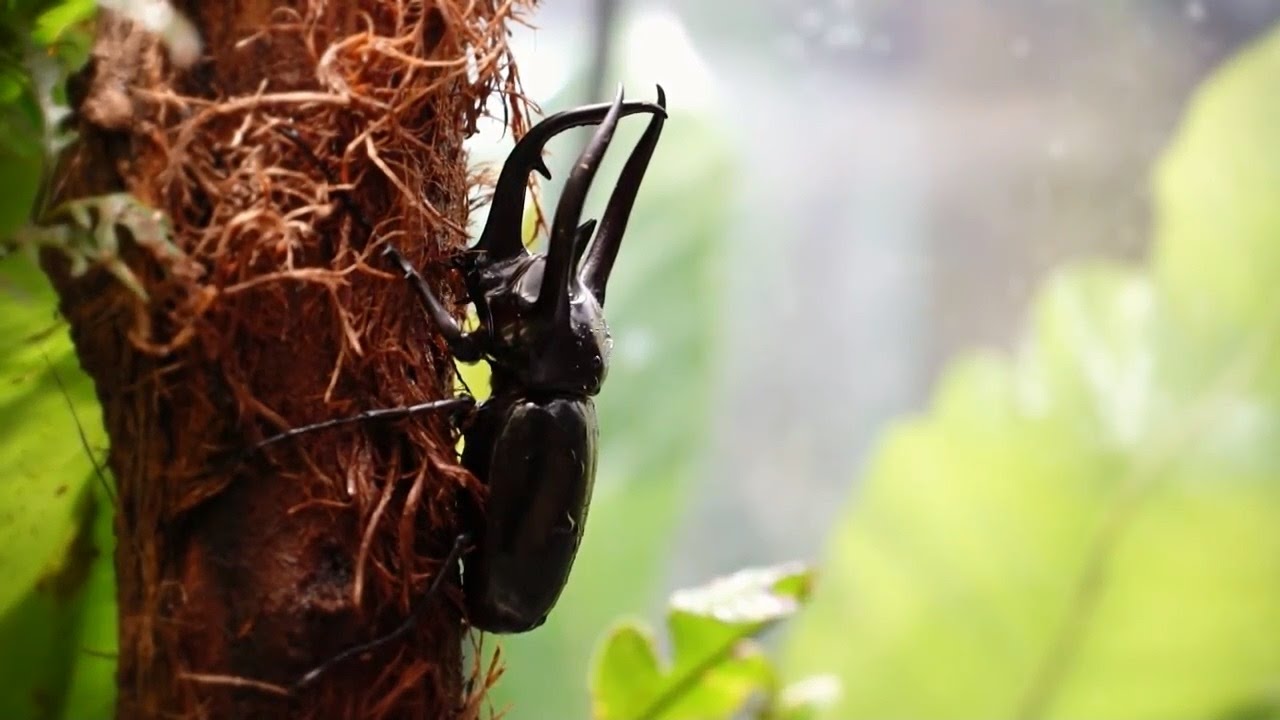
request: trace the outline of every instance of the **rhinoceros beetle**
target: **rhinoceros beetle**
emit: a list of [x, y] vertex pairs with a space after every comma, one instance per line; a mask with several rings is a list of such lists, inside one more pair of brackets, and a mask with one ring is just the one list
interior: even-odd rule
[[[463, 588], [468, 622], [475, 628], [494, 633], [524, 633], [543, 624], [566, 584], [583, 534], [596, 470], [598, 427], [593, 399], [605, 379], [612, 342], [603, 315], [607, 284], [635, 199], [665, 122], [665, 94], [659, 86], [657, 102], [624, 102], [621, 87], [613, 101], [554, 114], [528, 130], [507, 159], [496, 184], [488, 220], [477, 243], [461, 255], [460, 267], [469, 302], [475, 306], [479, 322], [476, 330], [466, 333], [412, 264], [391, 244], [382, 253], [405, 276], [458, 361], [487, 361], [491, 367], [492, 396], [478, 407], [468, 395], [404, 407], [378, 409], [293, 429], [258, 443], [255, 449], [299, 435], [354, 422], [400, 418], [424, 412], [452, 412], [466, 415], [462, 464], [488, 487], [483, 509], [464, 502], [462, 519], [468, 531], [457, 539], [444, 567], [461, 557], [464, 563]], [[556, 207], [546, 255], [528, 252], [522, 239], [526, 184], [531, 170], [551, 177], [542, 159], [543, 145], [566, 129], [595, 123], [599, 126], [575, 163]], [[586, 195], [622, 116], [648, 112], [649, 124], [624, 166], [600, 221], [580, 222]], [[413, 628], [421, 606], [439, 587], [443, 569], [405, 622], [392, 633], [346, 651], [303, 676], [296, 686], [307, 685], [332, 665], [403, 636]]]

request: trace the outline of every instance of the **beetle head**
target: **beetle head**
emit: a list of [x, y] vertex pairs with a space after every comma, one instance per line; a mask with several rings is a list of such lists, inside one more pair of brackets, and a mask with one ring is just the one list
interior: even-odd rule
[[[496, 381], [504, 375], [535, 392], [597, 394], [605, 377], [612, 343], [603, 313], [606, 286], [639, 187], [665, 121], [665, 95], [659, 86], [657, 103], [624, 103], [621, 87], [613, 103], [555, 115], [531, 129], [513, 152], [501, 174], [488, 223], [476, 247], [480, 252], [470, 273], [471, 292], [489, 337]], [[541, 145], [563, 129], [598, 121], [600, 126], [575, 163], [555, 211], [547, 255], [530, 254], [519, 240], [525, 181], [531, 169], [548, 174], [540, 158]], [[626, 163], [600, 221], [580, 222], [587, 192], [623, 114], [650, 112], [653, 118]], [[523, 145], [532, 136], [537, 151]], [[519, 175], [508, 171], [514, 165]]]

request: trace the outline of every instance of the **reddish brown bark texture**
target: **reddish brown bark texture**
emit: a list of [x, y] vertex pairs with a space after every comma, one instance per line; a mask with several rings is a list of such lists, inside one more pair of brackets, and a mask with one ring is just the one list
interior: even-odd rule
[[[383, 244], [394, 241], [436, 286], [448, 285], [443, 261], [464, 243], [469, 183], [461, 144], [493, 90], [519, 87], [504, 44], [514, 5], [490, 0], [212, 1], [176, 3], [202, 34], [204, 56], [190, 68], [175, 68], [155, 38], [105, 12], [91, 63], [71, 85], [80, 141], [62, 158], [54, 195], [60, 201], [125, 190], [171, 217], [176, 253], [122, 225], [122, 254], [148, 293], [141, 299], [102, 270], [73, 279], [56, 256], [45, 257], [84, 366], [96, 382], [112, 444], [109, 462], [118, 483], [117, 549], [120, 619], [118, 715], [122, 718], [444, 718], [476, 715], [477, 696], [464, 697], [463, 634], [454, 586], [428, 606], [414, 638], [348, 663], [293, 698], [271, 693], [262, 683], [284, 686], [332, 654], [396, 626], [436, 572], [456, 530], [454, 503], [460, 492], [476, 492], [475, 480], [455, 466], [452, 429], [442, 417], [347, 427], [300, 438], [241, 461], [236, 451], [280, 429], [368, 409], [438, 398], [450, 392], [452, 372], [443, 344], [400, 278], [380, 260]], [[378, 228], [370, 235], [341, 200], [344, 193]], [[513, 126], [521, 125], [520, 103], [508, 97]], [[330, 188], [315, 159], [344, 184]]]

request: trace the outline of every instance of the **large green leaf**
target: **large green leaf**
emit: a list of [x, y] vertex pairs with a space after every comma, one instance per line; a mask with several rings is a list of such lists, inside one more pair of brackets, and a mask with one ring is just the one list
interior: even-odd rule
[[1180, 132], [1166, 152], [1154, 181], [1158, 204], [1154, 272], [1172, 312], [1198, 343], [1196, 364], [1232, 349], [1234, 341], [1258, 324], [1269, 322], [1276, 309], [1275, 295], [1269, 292], [1280, 266], [1280, 203], [1275, 200], [1280, 187], [1280, 96], [1274, 91], [1276, 70], [1280, 67], [1280, 41], [1273, 35], [1249, 49], [1202, 88], [1189, 106]]
[[1184, 126], [1157, 171], [1157, 232], [1152, 272], [1095, 265], [1061, 271], [1038, 296], [1030, 335], [1015, 359], [984, 354], [958, 363], [945, 374], [930, 412], [896, 427], [885, 438], [848, 516], [833, 539], [822, 583], [788, 647], [791, 671], [837, 670], [844, 683], [844, 698], [831, 718], [1206, 718], [1272, 707], [1280, 678], [1280, 470], [1280, 96], [1280, 37], [1277, 33], [1222, 70], [1194, 99]]
[[[99, 486], [95, 486], [95, 511], [92, 529], [94, 560], [82, 587], [74, 650], [70, 664], [62, 673], [66, 683], [62, 705], [64, 720], [113, 717], [116, 694], [116, 664], [118, 645], [118, 624], [115, 575], [113, 562], [115, 509]], [[67, 631], [59, 629], [59, 637]]]
[[[100, 412], [89, 381], [80, 370], [64, 324], [57, 320], [53, 292], [24, 252], [0, 259], [0, 571], [0, 718], [110, 718], [114, 695], [115, 595], [111, 560], [113, 508], [105, 484], [100, 482], [83, 445], [103, 446]], [[66, 69], [84, 59], [87, 32], [66, 32], [93, 10], [92, 1], [23, 0], [0, 7], [0, 206], [0, 241], [7, 239], [27, 220], [40, 183], [49, 142], [57, 138], [43, 112], [54, 111]], [[72, 408], [84, 424], [84, 443]], [[35, 77], [26, 72], [38, 66]]]
[[0, 359], [0, 491], [0, 567], [6, 578], [0, 585], [0, 617], [51, 567], [57, 564], [79, 530], [78, 504], [92, 475], [92, 465], [81, 442], [71, 410], [74, 404], [90, 444], [101, 448], [105, 437], [92, 385], [80, 370], [65, 326], [55, 316], [53, 297], [46, 280], [24, 255], [0, 260]]
[[0, 678], [0, 717], [39, 720], [87, 720], [112, 718], [115, 693], [114, 671], [116, 663], [116, 612], [114, 578], [111, 562], [113, 508], [98, 485], [88, 485], [78, 504], [80, 522], [76, 538], [57, 566], [51, 568], [0, 620]]
[[105, 717], [112, 698], [114, 658], [84, 652], [85, 643], [100, 651], [114, 651], [115, 622], [110, 501], [81, 440], [77, 415], [91, 449], [105, 444], [100, 415], [90, 380], [80, 371], [64, 324], [57, 321], [52, 293], [45, 279], [23, 254], [0, 260], [0, 411], [0, 570], [6, 581], [0, 584], [0, 705], [0, 716], [41, 718], [68, 717]]
[[[606, 310], [615, 345], [605, 388], [598, 399], [601, 435], [598, 477], [583, 546], [565, 593], [545, 626], [527, 635], [502, 639], [508, 668], [494, 695], [497, 707], [511, 704], [519, 717], [582, 718], [588, 714], [587, 667], [596, 640], [619, 615], [649, 612], [660, 596], [661, 572], [683, 493], [689, 491], [703, 451], [718, 289], [713, 263], [727, 219], [732, 177], [729, 148], [706, 119], [681, 108], [684, 99], [672, 96], [670, 116], [637, 201], [609, 290]], [[587, 215], [597, 218], [627, 151], [636, 141], [645, 123], [638, 120], [620, 127], [587, 208]], [[554, 145], [551, 166], [559, 179], [578, 148], [569, 139]], [[630, 82], [630, 97], [651, 97], [652, 89]], [[574, 102], [567, 99], [546, 104], [556, 110]]]

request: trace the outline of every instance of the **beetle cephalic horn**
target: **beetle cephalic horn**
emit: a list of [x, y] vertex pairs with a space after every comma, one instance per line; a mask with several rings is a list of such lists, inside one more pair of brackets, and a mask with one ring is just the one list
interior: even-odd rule
[[[529, 173], [535, 170], [548, 179], [551, 175], [542, 158], [543, 146], [558, 134], [572, 128], [601, 122], [615, 103], [601, 103], [551, 115], [529, 129], [513, 149], [503, 166], [496, 184], [487, 221], [474, 250], [486, 252], [494, 259], [505, 259], [525, 252], [522, 236], [526, 189]], [[643, 112], [662, 112], [661, 108], [649, 102], [633, 102], [622, 104], [620, 116]]]
[[582, 283], [603, 307], [607, 282], [616, 258], [636, 196], [664, 125], [666, 101], [664, 92], [660, 84], [657, 88], [658, 99], [656, 104], [664, 110], [653, 115], [641, 139], [627, 160], [601, 219], [598, 234], [583, 264], [580, 275]]
[[620, 85], [615, 99], [594, 135], [577, 159], [556, 207], [547, 256], [535, 311], [545, 318], [568, 316], [569, 288], [578, 225], [589, 188], [616, 129], [623, 104], [623, 91]]

